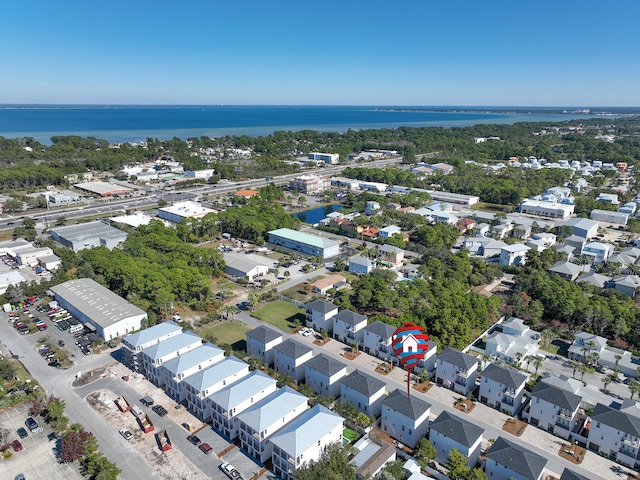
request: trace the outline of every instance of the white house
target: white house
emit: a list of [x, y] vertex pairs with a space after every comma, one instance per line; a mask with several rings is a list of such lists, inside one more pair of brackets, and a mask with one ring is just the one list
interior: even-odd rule
[[367, 325], [367, 317], [358, 313], [348, 310], [343, 310], [333, 317], [333, 337], [342, 342], [350, 345], [357, 341], [358, 341], [361, 346], [364, 336], [364, 329]]
[[479, 459], [484, 430], [478, 426], [444, 410], [437, 418], [430, 423], [429, 441], [432, 443], [436, 450], [436, 455], [435, 459], [442, 464], [446, 462], [450, 451], [454, 448], [467, 457], [467, 465], [471, 467], [475, 466]]
[[371, 272], [375, 268], [375, 264], [373, 260], [369, 258], [360, 255], [356, 255], [356, 256], [349, 258], [349, 262], [348, 269], [350, 273], [361, 274], [367, 274]]
[[223, 361], [219, 362], [184, 379], [184, 383], [186, 388], [187, 409], [198, 418], [203, 421], [208, 420], [212, 414], [212, 404], [208, 397], [214, 393], [231, 384], [245, 377], [249, 374], [249, 365], [245, 362], [233, 356], [228, 356]]
[[282, 333], [266, 326], [260, 326], [246, 333], [246, 337], [247, 351], [248, 355], [259, 358], [267, 365], [273, 365], [273, 348], [283, 341]]
[[391, 237], [396, 234], [401, 234], [401, 228], [398, 226], [394, 225], [390, 225], [388, 226], [380, 229], [378, 233], [378, 237], [382, 239], [390, 238]]
[[492, 239], [492, 240], [481, 245], [478, 250], [478, 254], [484, 258], [490, 258], [496, 256], [500, 256], [501, 250], [508, 245], [501, 240]]
[[306, 322], [307, 326], [312, 328], [317, 331], [325, 330], [328, 332], [332, 332], [334, 328], [334, 320], [333, 319], [338, 313], [339, 307], [333, 304], [322, 300], [316, 300], [306, 305]]
[[373, 418], [380, 416], [382, 401], [386, 392], [386, 383], [357, 369], [352, 373], [340, 380], [341, 386], [341, 401], [350, 403], [364, 413]]
[[212, 408], [212, 421], [214, 428], [228, 439], [233, 440], [239, 435], [237, 416], [244, 411], [277, 391], [277, 381], [260, 370], [255, 370], [240, 380], [220, 390], [209, 397]]
[[374, 215], [382, 211], [379, 203], [374, 201], [367, 201], [365, 204], [364, 209], [364, 213], [369, 216]]
[[491, 364], [481, 372], [480, 378], [479, 397], [481, 402], [494, 407], [499, 410], [506, 412], [510, 415], [515, 415], [521, 407], [524, 395], [525, 385], [529, 376], [514, 368], [499, 366], [495, 364]]
[[237, 416], [239, 428], [241, 447], [248, 455], [262, 463], [266, 462], [272, 455], [272, 445], [268, 440], [270, 436], [307, 410], [308, 406], [308, 398], [289, 387], [285, 386]]
[[542, 335], [536, 331], [530, 330], [523, 320], [516, 317], [511, 317], [501, 325], [501, 332], [499, 326], [487, 337], [486, 342], [485, 352], [491, 356], [512, 364], [517, 364], [519, 360], [531, 356], [535, 356], [539, 349], [539, 341]]
[[413, 449], [417, 444], [427, 433], [429, 429], [429, 417], [431, 404], [415, 396], [408, 396], [407, 393], [396, 389], [384, 399], [382, 403], [381, 420], [381, 430], [399, 442]]
[[313, 349], [310, 347], [292, 339], [288, 339], [273, 348], [274, 354], [274, 368], [277, 373], [283, 375], [288, 375], [298, 382], [305, 378], [305, 370], [304, 366], [305, 362], [311, 359], [313, 355]]
[[284, 480], [293, 480], [295, 470], [319, 459], [325, 447], [333, 443], [338, 443], [342, 441], [342, 434], [344, 427], [344, 419], [335, 413], [321, 405], [316, 405], [295, 419], [271, 436], [267, 443], [271, 443], [273, 471], [278, 477]]
[[518, 266], [524, 266], [526, 263], [526, 254], [532, 248], [526, 245], [517, 243], [519, 244], [508, 245], [504, 247], [500, 250], [499, 259], [499, 264], [505, 266], [509, 266], [513, 265]]
[[167, 321], [150, 327], [128, 335], [122, 341], [122, 347], [124, 358], [122, 362], [134, 371], [139, 371], [142, 363], [142, 351], [146, 348], [178, 335], [182, 332], [182, 327], [171, 321]]
[[324, 354], [320, 354], [313, 357], [305, 363], [305, 384], [309, 386], [318, 394], [327, 397], [332, 397], [337, 398], [340, 394], [341, 385], [340, 380], [347, 375], [347, 365]]
[[475, 388], [478, 361], [476, 357], [447, 347], [437, 358], [436, 363], [436, 383], [440, 385], [444, 386], [465, 396]]
[[606, 262], [611, 254], [613, 253], [614, 249], [613, 245], [600, 242], [588, 242], [584, 244], [582, 251], [582, 255], [589, 257], [592, 263], [599, 263]]
[[142, 365], [142, 371], [149, 381], [157, 385], [161, 384], [163, 376], [159, 369], [162, 364], [167, 361], [202, 345], [202, 338], [190, 332], [181, 332], [179, 334], [157, 343], [151, 345], [145, 348], [141, 351]]
[[394, 357], [394, 356], [391, 346], [392, 336], [396, 329], [396, 327], [377, 320], [366, 326], [363, 330], [362, 350], [366, 353], [387, 361], [391, 361]]
[[178, 402], [182, 402], [186, 396], [186, 391], [182, 381], [183, 379], [224, 359], [225, 355], [225, 351], [210, 343], [207, 343], [165, 362], [158, 368], [161, 376], [161, 381], [168, 396], [172, 398]]
[[570, 437], [575, 425], [582, 397], [552, 384], [553, 379], [548, 377], [542, 379], [536, 386], [530, 395], [531, 399], [525, 416], [531, 424], [556, 435], [566, 440]]
[[494, 443], [486, 454], [485, 472], [488, 478], [495, 480], [542, 480], [547, 459], [515, 443], [500, 436]]
[[595, 407], [591, 416], [590, 427], [588, 436], [589, 440], [589, 448], [633, 469], [640, 467], [640, 421], [638, 409], [635, 405], [627, 409], [617, 409], [598, 403]]

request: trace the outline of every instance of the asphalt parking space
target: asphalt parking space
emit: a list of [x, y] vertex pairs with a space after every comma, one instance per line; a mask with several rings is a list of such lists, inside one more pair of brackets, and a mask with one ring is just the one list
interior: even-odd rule
[[261, 468], [236, 445], [234, 448], [227, 452], [224, 456], [220, 458], [221, 462], [227, 462], [232, 464], [241, 474], [246, 479], [252, 478]]
[[16, 431], [21, 427], [26, 427], [24, 423], [28, 416], [29, 403], [3, 411], [0, 417], [0, 424], [12, 432], [9, 442], [19, 438], [24, 448], [20, 451], [14, 452], [11, 458], [0, 463], [0, 478], [9, 480], [21, 473], [28, 479], [47, 480], [82, 480], [82, 476], [76, 471], [77, 465], [64, 465], [60, 464], [56, 455], [57, 451], [56, 441], [50, 441], [48, 437], [54, 431], [39, 417], [35, 418], [39, 425], [43, 430], [39, 432], [29, 432], [28, 438], [20, 439]]

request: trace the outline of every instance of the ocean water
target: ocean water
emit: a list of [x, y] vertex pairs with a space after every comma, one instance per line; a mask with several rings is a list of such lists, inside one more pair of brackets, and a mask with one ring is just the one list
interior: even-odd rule
[[111, 142], [140, 141], [149, 137], [161, 139], [199, 137], [205, 135], [213, 138], [224, 135], [245, 135], [252, 136], [267, 135], [277, 131], [296, 131], [307, 129], [324, 132], [329, 131], [343, 132], [348, 129], [395, 128], [402, 126], [437, 126], [442, 127], [465, 126], [483, 123], [509, 124], [523, 121], [532, 122], [542, 121], [557, 122], [578, 118], [588, 118], [595, 115], [557, 113], [558, 109], [528, 108], [515, 108], [510, 111], [488, 107], [389, 107], [361, 106], [70, 106], [0, 105], [0, 136], [10, 138], [33, 137], [42, 143], [50, 143], [51, 136], [64, 135], [94, 136]]

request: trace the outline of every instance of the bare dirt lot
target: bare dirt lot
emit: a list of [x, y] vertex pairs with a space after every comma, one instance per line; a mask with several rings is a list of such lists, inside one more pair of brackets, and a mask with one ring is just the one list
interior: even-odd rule
[[175, 448], [163, 453], [159, 449], [155, 434], [158, 430], [145, 434], [138, 425], [135, 417], [131, 412], [123, 413], [119, 411], [114, 401], [117, 395], [108, 390], [99, 390], [86, 397], [87, 402], [117, 431], [122, 428], [127, 428], [133, 435], [129, 442], [122, 438], [123, 446], [129, 448], [134, 448], [146, 461], [152, 467], [164, 478], [168, 480], [182, 479], [195, 480], [205, 480], [209, 478], [201, 472], [179, 449]]

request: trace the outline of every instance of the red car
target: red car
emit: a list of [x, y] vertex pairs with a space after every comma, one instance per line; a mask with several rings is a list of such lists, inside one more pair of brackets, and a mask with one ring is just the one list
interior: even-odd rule
[[16, 439], [12, 443], [12, 447], [15, 452], [19, 451], [23, 449], [23, 446], [20, 441]]

